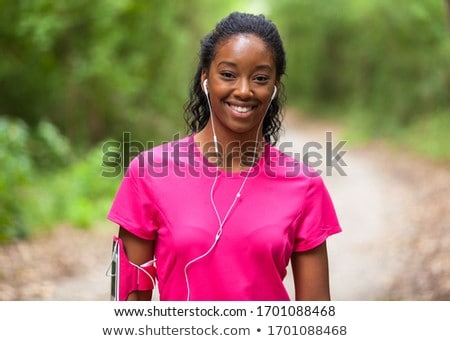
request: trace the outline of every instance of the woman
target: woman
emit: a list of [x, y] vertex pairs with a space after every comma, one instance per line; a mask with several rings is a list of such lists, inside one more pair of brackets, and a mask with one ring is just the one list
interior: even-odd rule
[[[131, 162], [114, 201], [108, 218], [120, 226], [119, 237], [123, 245], [123, 252], [134, 267], [149, 275], [150, 269], [155, 270], [161, 300], [290, 300], [283, 282], [289, 260], [292, 265], [296, 300], [330, 300], [326, 240], [328, 236], [341, 231], [332, 202], [322, 180], [317, 173], [275, 148], [281, 123], [281, 78], [285, 71], [285, 54], [281, 38], [274, 24], [263, 16], [240, 13], [232, 13], [217, 24], [214, 30], [202, 40], [199, 64], [185, 113], [191, 132], [187, 137], [157, 147], [142, 153]], [[140, 287], [133, 284], [125, 297], [130, 300], [151, 299], [151, 285]], [[156, 259], [156, 269], [135, 266]]]

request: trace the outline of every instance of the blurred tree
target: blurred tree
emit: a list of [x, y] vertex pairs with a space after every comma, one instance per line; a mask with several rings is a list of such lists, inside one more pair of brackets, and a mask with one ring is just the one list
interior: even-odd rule
[[[129, 132], [133, 140], [155, 143], [184, 129], [183, 105], [187, 97], [189, 84], [195, 71], [199, 40], [218, 20], [232, 10], [245, 8], [246, 1], [193, 0], [189, 1], [137, 0], [57, 0], [0, 0], [0, 161], [3, 167], [0, 177], [0, 243], [17, 238], [23, 238], [44, 225], [46, 230], [62, 219], [78, 226], [87, 226], [100, 215], [102, 219], [118, 186], [110, 178], [101, 177], [102, 141], [109, 138], [122, 141], [123, 132]], [[71, 163], [76, 150], [81, 154], [75, 163]]]
[[44, 0], [0, 0], [0, 49], [3, 53], [0, 62], [0, 115], [20, 117], [33, 126], [46, 119], [54, 123], [73, 141], [80, 145], [89, 145], [108, 137], [120, 138], [123, 131], [133, 132], [136, 138], [163, 135], [167, 130], [175, 131], [182, 126], [182, 107], [187, 95], [190, 78], [193, 73], [196, 53], [191, 46], [198, 46], [199, 39], [211, 26], [213, 20], [231, 10], [238, 1], [201, 1], [120, 0], [110, 1], [66, 0], [62, 1]]
[[330, 108], [341, 113], [354, 107], [364, 108], [364, 114], [371, 113], [367, 120], [375, 132], [395, 131], [398, 127], [411, 124], [425, 115], [434, 115], [436, 111], [448, 110], [450, 103], [448, 84], [450, 65], [450, 53], [447, 24], [447, 11], [443, 2], [432, 0], [401, 0], [394, 2], [386, 0], [369, 1], [349, 0], [318, 1], [308, 0], [279, 0], [271, 2], [274, 20], [278, 22], [285, 40], [288, 57], [287, 93], [292, 103], [296, 102], [304, 108], [309, 108], [317, 113]]

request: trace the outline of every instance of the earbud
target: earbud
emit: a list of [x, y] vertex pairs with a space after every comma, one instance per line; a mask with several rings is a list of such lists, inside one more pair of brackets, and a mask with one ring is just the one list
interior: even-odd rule
[[274, 90], [271, 98], [271, 102], [276, 96], [277, 92], [277, 88], [278, 87], [274, 86]]
[[207, 97], [208, 97], [207, 81], [207, 79], [205, 79], [203, 83], [203, 90]]
[[[217, 137], [215, 133], [213, 121], [213, 116], [211, 115], [212, 126], [213, 132], [213, 136], [215, 153], [218, 154], [219, 150], [218, 149], [218, 142]], [[208, 93], [207, 83], [207, 79], [206, 78], [203, 82], [203, 90], [207, 98], [208, 103], [211, 113], [212, 111], [209, 100]]]

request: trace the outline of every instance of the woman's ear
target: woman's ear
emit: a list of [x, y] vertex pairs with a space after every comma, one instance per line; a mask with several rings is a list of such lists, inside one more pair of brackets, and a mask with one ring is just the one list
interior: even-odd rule
[[205, 71], [204, 70], [201, 74], [201, 80], [200, 78], [201, 84], [202, 89], [206, 95], [208, 95], [207, 80], [207, 75]]
[[274, 92], [272, 96], [272, 100], [276, 98], [277, 95], [279, 95], [280, 91], [281, 84], [279, 80], [277, 80], [276, 82], [275, 80], [274, 87]]
[[274, 84], [274, 87], [275, 85], [279, 93], [281, 85], [280, 80], [276, 80]]
[[202, 71], [202, 73], [200, 77], [200, 86], [201, 86], [204, 93], [207, 93], [208, 92], [208, 88], [207, 90], [205, 82], [208, 78], [208, 77], [205, 71]]

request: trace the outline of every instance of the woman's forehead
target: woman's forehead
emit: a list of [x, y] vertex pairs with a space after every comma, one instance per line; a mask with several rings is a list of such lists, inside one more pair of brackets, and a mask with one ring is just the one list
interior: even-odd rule
[[217, 64], [225, 62], [232, 63], [238, 61], [258, 62], [262, 64], [267, 64], [273, 67], [274, 61], [273, 54], [271, 50], [261, 38], [253, 34], [237, 34], [230, 37], [226, 40], [218, 45], [215, 52], [213, 63], [217, 65]]

